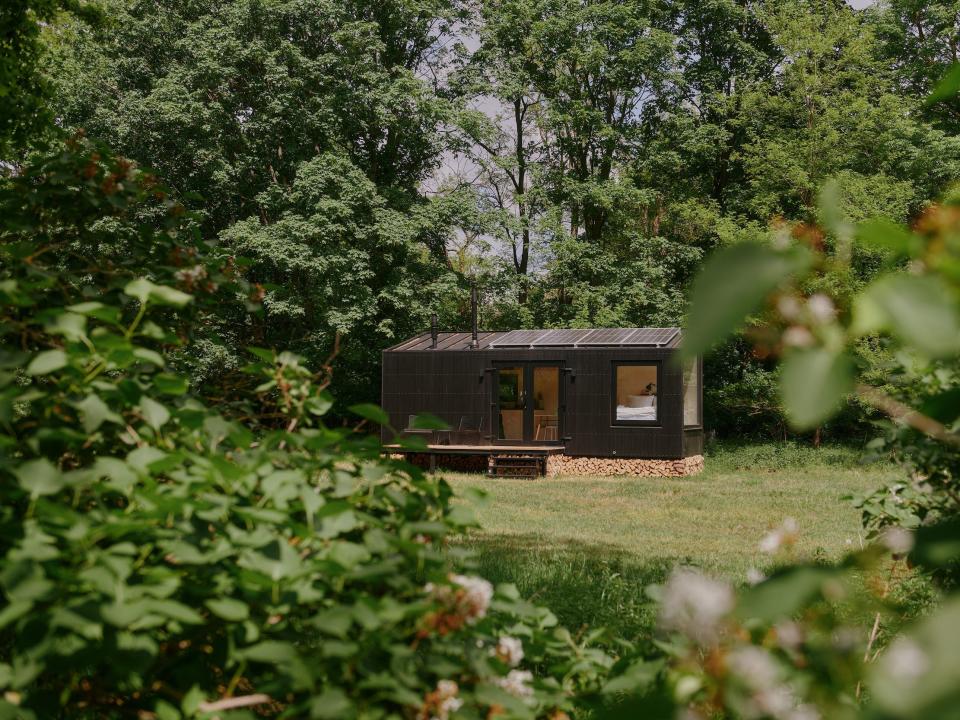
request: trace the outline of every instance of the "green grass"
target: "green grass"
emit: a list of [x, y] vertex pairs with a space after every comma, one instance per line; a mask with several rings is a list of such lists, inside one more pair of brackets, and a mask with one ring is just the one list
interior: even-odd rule
[[607, 627], [626, 640], [644, 636], [651, 625], [653, 612], [643, 593], [645, 586], [662, 580], [675, 564], [693, 565], [741, 584], [749, 568], [766, 569], [771, 560], [757, 548], [762, 536], [790, 516], [801, 525], [794, 557], [825, 560], [837, 558], [861, 538], [858, 513], [844, 497], [902, 477], [895, 466], [859, 466], [856, 452], [841, 448], [815, 449], [792, 445], [760, 445], [716, 450], [708, 456], [704, 474], [678, 479], [572, 477], [532, 480], [491, 479], [478, 475], [446, 475], [460, 495], [469, 488], [480, 488], [490, 496], [476, 511], [483, 528], [460, 541], [476, 552], [476, 570], [495, 582], [514, 582], [525, 596], [551, 607], [567, 627]]

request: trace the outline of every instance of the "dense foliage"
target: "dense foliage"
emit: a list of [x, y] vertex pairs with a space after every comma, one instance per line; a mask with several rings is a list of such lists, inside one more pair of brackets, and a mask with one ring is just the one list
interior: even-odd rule
[[[11, 718], [196, 717], [240, 707], [287, 717], [329, 718], [403, 711], [428, 717], [494, 705], [518, 717], [569, 709], [576, 691], [594, 690], [612, 659], [574, 643], [548, 611], [525, 602], [509, 587], [494, 588], [482, 578], [453, 574], [453, 555], [442, 548], [447, 537], [472, 523], [469, 509], [452, 506], [450, 486], [401, 463], [380, 460], [377, 440], [347, 428], [328, 429], [321, 420], [332, 404], [324, 380], [293, 354], [253, 349], [244, 371], [258, 384], [243, 422], [208, 407], [193, 393], [186, 378], [169, 371], [165, 355], [189, 336], [190, 309], [230, 278], [210, 274], [202, 284], [194, 280], [201, 263], [184, 270], [171, 264], [189, 247], [178, 233], [180, 206], [169, 205], [170, 226], [163, 234], [146, 228], [132, 240], [123, 266], [97, 254], [104, 236], [161, 189], [149, 174], [76, 140], [64, 152], [32, 168], [0, 193], [5, 224], [0, 236], [2, 323], [0, 327], [0, 586], [5, 600], [0, 613], [0, 714]], [[378, 420], [380, 410], [362, 405], [355, 412]], [[76, 251], [87, 255], [81, 268], [69, 265]], [[530, 665], [549, 669], [534, 680]]]
[[[466, 718], [601, 716], [952, 719], [960, 702], [957, 362], [960, 357], [960, 201], [927, 204], [957, 174], [951, 103], [960, 77], [952, 70], [925, 106], [916, 95], [932, 85], [922, 63], [942, 62], [954, 19], [936, 4], [855, 12], [841, 2], [671, 3], [544, 0], [460, 3], [108, 2], [106, 25], [91, 27], [54, 13], [64, 3], [12, 3], [0, 87], [22, 112], [1, 124], [0, 254], [0, 718], [346, 717]], [[469, 558], [448, 540], [474, 523], [443, 480], [384, 457], [364, 426], [386, 420], [373, 404], [352, 405], [353, 426], [329, 424], [331, 371], [369, 396], [377, 348], [416, 325], [433, 306], [455, 317], [459, 274], [477, 274], [499, 290], [489, 309], [502, 322], [604, 324], [678, 321], [686, 286], [707, 250], [712, 252], [693, 286], [684, 351], [703, 352], [745, 323], [749, 330], [725, 351], [738, 360], [721, 408], [731, 427], [750, 428], [736, 404], [747, 398], [768, 423], [808, 430], [828, 422], [849, 395], [891, 419], [874, 449], [903, 461], [911, 481], [860, 499], [870, 543], [835, 565], [793, 563], [790, 551], [800, 527], [789, 519], [760, 541], [782, 566], [742, 590], [684, 567], [648, 593], [660, 608], [655, 654], [619, 641], [605, 652], [558, 626], [551, 613], [470, 573]], [[37, 154], [38, 138], [55, 136], [51, 107], [63, 126], [81, 125], [159, 171], [173, 186], [78, 134], [50, 154]], [[898, 592], [913, 572], [933, 578], [943, 597], [919, 620], [904, 609]], [[480, 183], [424, 182], [453, 149], [473, 157]], [[44, 31], [61, 70], [56, 97], [35, 68]], [[477, 110], [482, 97], [497, 97], [513, 125]], [[331, 367], [325, 360], [339, 332], [356, 340]], [[506, 250], [506, 264], [478, 256], [484, 242]], [[932, 31], [928, 42], [896, 37], [905, 27]], [[444, 52], [454, 35], [478, 39]]]
[[[265, 287], [264, 318], [247, 324], [234, 316], [215, 342], [196, 348], [194, 379], [230, 385], [246, 344], [283, 345], [321, 363], [342, 335], [337, 394], [348, 402], [377, 398], [379, 350], [424, 327], [433, 311], [447, 327], [467, 324], [466, 288], [474, 280], [485, 290], [482, 323], [490, 327], [681, 325], [690, 281], [705, 256], [716, 247], [759, 236], [772, 219], [814, 221], [817, 191], [828, 179], [842, 182], [844, 207], [854, 220], [880, 214], [900, 222], [918, 213], [959, 174], [960, 145], [939, 110], [924, 106], [933, 57], [942, 64], [950, 20], [946, 8], [891, 5], [857, 12], [843, 2], [795, 0], [786, 3], [515, 0], [317, 3], [289, 2], [157, 3], [110, 0], [108, 22], [93, 28], [78, 22], [59, 23], [49, 67], [58, 90], [54, 107], [64, 126], [82, 129], [157, 171], [186, 205], [200, 212], [203, 233], [249, 259], [245, 276]], [[746, 350], [741, 341], [707, 364], [707, 411], [718, 433], [785, 433], [787, 424], [775, 397], [764, 391], [776, 382], [772, 364]], [[878, 270], [876, 254], [860, 250], [847, 275], [824, 280], [856, 290]], [[863, 432], [861, 408], [828, 423], [835, 433]], [[913, 22], [935, 32], [917, 44]], [[334, 278], [338, 269], [348, 269], [347, 283]]]

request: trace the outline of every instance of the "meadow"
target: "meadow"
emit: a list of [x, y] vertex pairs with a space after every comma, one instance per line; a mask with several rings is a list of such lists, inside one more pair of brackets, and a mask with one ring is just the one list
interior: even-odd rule
[[775, 560], [759, 548], [762, 537], [791, 517], [800, 527], [797, 541], [790, 551], [794, 559], [830, 562], [862, 540], [859, 516], [849, 497], [902, 477], [902, 470], [891, 464], [862, 464], [858, 450], [840, 447], [812, 448], [792, 444], [716, 447], [708, 455], [704, 473], [688, 478], [632, 478], [564, 477], [553, 479], [491, 479], [481, 475], [449, 474], [445, 476], [460, 496], [472, 496], [471, 489], [479, 489], [487, 496], [481, 501], [461, 499], [473, 505], [482, 528], [460, 539], [458, 544], [473, 551], [476, 570], [493, 581], [514, 583], [525, 597], [550, 607], [567, 627], [581, 629], [605, 627], [615, 637], [631, 640], [646, 636], [653, 623], [653, 607], [644, 589], [663, 580], [676, 564], [693, 566], [738, 584], [745, 583], [750, 569], [767, 570]]

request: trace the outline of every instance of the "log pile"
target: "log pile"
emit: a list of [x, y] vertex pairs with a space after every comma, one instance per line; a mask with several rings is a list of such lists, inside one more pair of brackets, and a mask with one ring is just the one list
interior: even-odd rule
[[[471, 473], [487, 473], [487, 456], [480, 455], [436, 454], [436, 468], [449, 471]], [[430, 454], [424, 453], [408, 453], [405, 457], [406, 461], [415, 466], [426, 470], [430, 470]]]
[[679, 477], [697, 474], [703, 470], [704, 464], [703, 456], [699, 455], [675, 460], [663, 460], [628, 458], [575, 457], [562, 455], [552, 455], [547, 458], [547, 477], [553, 477], [560, 475], [628, 476], [655, 477]]

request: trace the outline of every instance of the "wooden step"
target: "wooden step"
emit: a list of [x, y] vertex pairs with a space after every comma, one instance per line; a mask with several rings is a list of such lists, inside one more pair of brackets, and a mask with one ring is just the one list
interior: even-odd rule
[[491, 454], [488, 465], [488, 476], [495, 477], [527, 478], [538, 477], [544, 475], [546, 462], [544, 456], [520, 455], [510, 454], [512, 455]]

